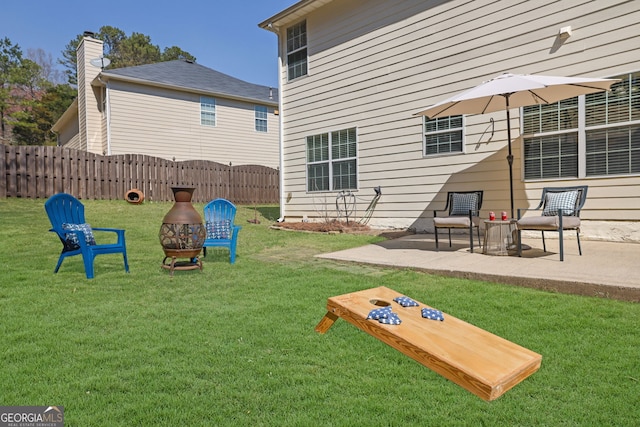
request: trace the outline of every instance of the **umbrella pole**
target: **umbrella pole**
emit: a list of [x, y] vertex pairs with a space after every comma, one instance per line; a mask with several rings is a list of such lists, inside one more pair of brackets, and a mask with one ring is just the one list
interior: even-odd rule
[[507, 126], [508, 148], [508, 154], [507, 159], [509, 166], [509, 174], [510, 196], [510, 208], [511, 218], [514, 218], [514, 201], [513, 178], [513, 159], [511, 141], [510, 111], [509, 106], [509, 100], [510, 94], [505, 94], [506, 106]]

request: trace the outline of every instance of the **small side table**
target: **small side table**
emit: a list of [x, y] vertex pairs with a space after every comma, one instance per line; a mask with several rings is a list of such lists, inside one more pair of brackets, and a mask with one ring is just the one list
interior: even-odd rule
[[517, 220], [513, 219], [509, 219], [507, 220], [484, 220], [484, 235], [483, 254], [492, 255], [500, 255], [502, 256], [509, 255], [509, 251], [513, 251], [517, 249]]

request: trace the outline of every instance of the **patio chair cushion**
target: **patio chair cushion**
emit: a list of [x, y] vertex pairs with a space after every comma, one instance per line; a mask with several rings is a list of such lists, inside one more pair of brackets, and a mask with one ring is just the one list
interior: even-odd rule
[[[82, 231], [84, 234], [86, 243], [89, 245], [96, 245], [96, 243], [91, 226], [87, 223], [79, 224], [75, 224], [63, 223], [62, 226], [63, 230], [76, 231]], [[66, 233], [66, 240], [72, 247], [79, 248], [79, 242], [78, 237], [76, 233]]]
[[542, 214], [544, 216], [554, 216], [558, 215], [558, 209], [562, 209], [563, 215], [567, 215], [569, 216], [574, 215], [574, 211], [578, 195], [578, 191], [567, 191], [565, 192], [550, 192], [546, 194], [545, 207]]
[[[459, 216], [437, 217], [433, 218], [434, 226], [441, 228], [470, 228], [470, 222], [467, 211], [467, 216]], [[472, 219], [474, 226], [478, 226], [481, 220], [477, 217], [472, 217]]]
[[469, 210], [476, 211], [478, 208], [478, 195], [475, 193], [454, 193], [451, 200], [452, 204], [450, 215], [469, 215]]
[[[548, 230], [558, 230], [559, 226], [559, 215], [553, 216], [534, 216], [521, 218], [517, 223], [518, 228], [529, 230], [541, 230], [539, 231]], [[563, 214], [563, 229], [576, 229], [580, 227], [580, 217], [569, 216], [565, 217]]]
[[228, 220], [210, 222], [212, 221], [207, 221], [205, 225], [206, 227], [207, 238], [212, 239], [227, 239], [231, 238], [231, 220], [226, 219]]

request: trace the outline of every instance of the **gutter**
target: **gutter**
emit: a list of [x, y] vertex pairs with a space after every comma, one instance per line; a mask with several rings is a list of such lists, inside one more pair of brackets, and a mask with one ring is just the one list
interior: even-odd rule
[[302, 0], [262, 22], [258, 25], [259, 27], [277, 34], [280, 30], [281, 27], [308, 15], [312, 11], [325, 5], [334, 0]]

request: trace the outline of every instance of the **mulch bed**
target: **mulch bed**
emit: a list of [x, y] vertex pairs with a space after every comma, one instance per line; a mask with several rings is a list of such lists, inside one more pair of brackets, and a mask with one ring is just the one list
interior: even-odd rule
[[367, 234], [371, 233], [370, 227], [356, 222], [349, 222], [349, 223], [333, 220], [335, 221], [321, 222], [283, 222], [272, 225], [272, 228], [301, 231], [315, 232], [320, 233], [354, 233]]
[[414, 233], [404, 230], [387, 230], [373, 229], [368, 226], [353, 221], [348, 223], [341, 221], [334, 220], [326, 222], [283, 222], [274, 224], [270, 227], [276, 229], [321, 233], [326, 233], [337, 234], [342, 233], [357, 234], [380, 235], [389, 238], [394, 238]]

